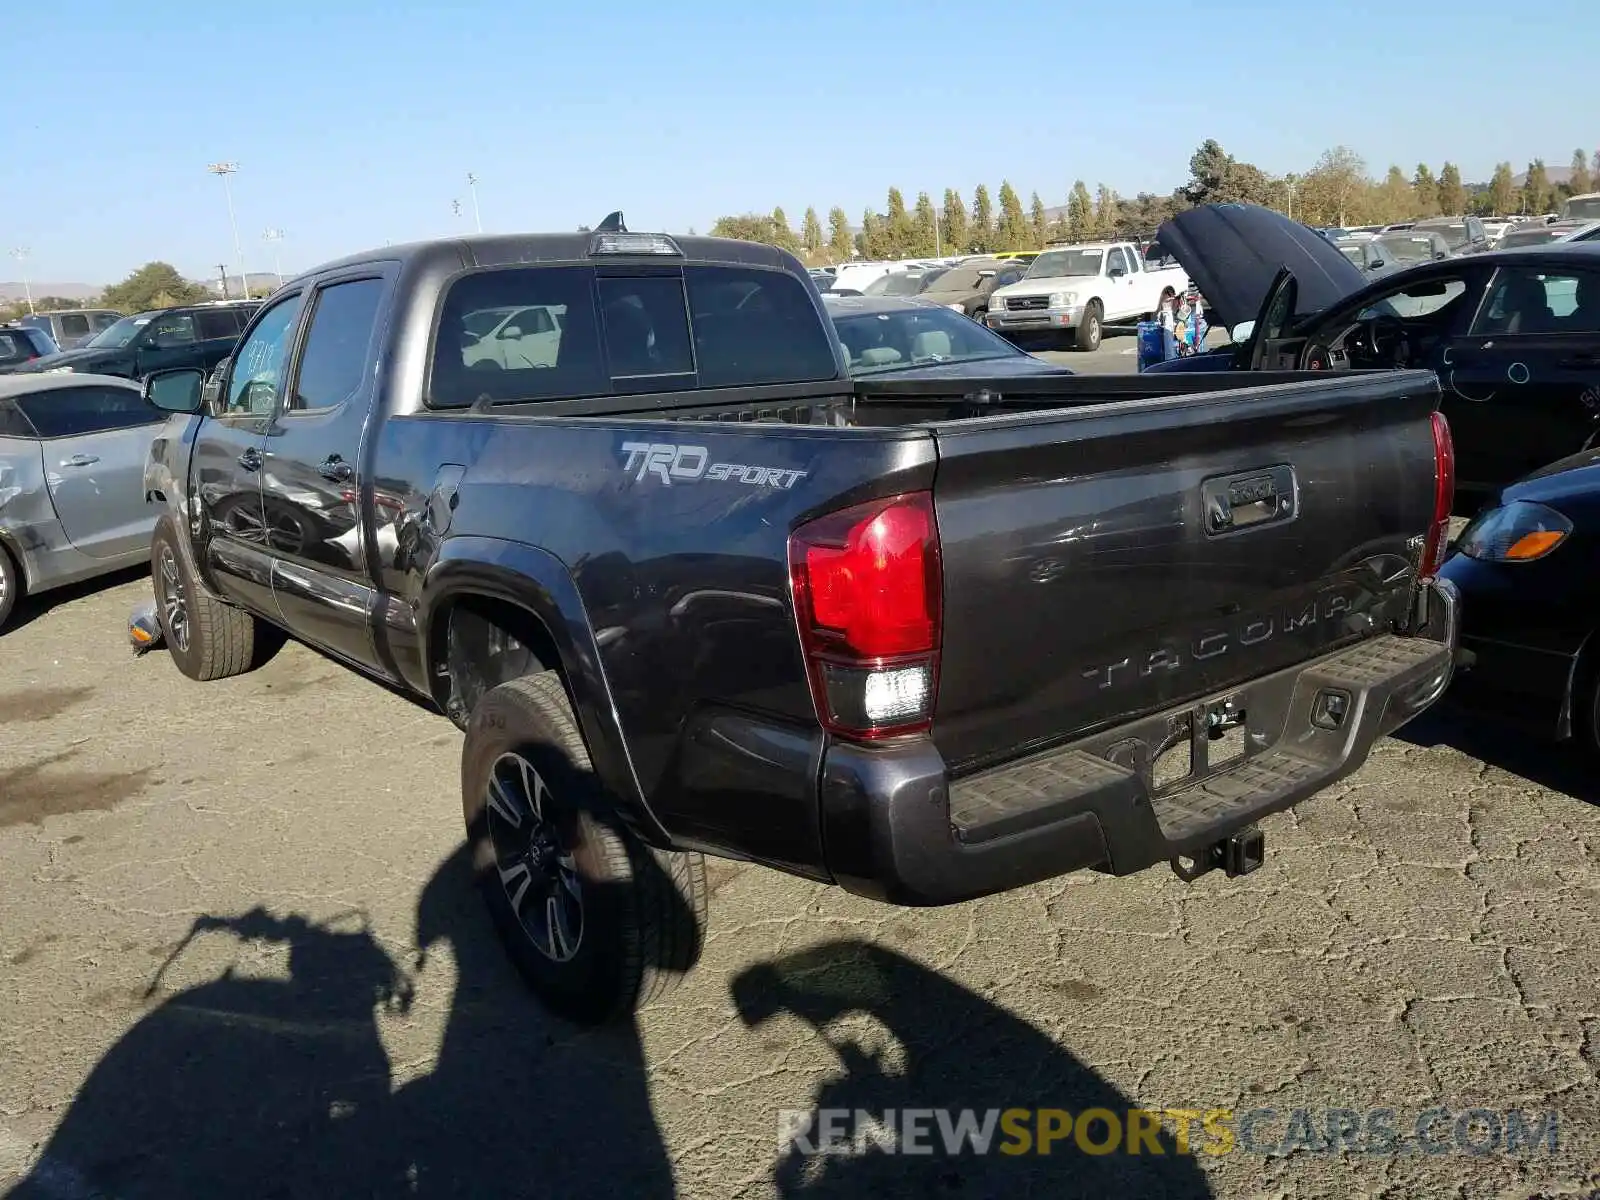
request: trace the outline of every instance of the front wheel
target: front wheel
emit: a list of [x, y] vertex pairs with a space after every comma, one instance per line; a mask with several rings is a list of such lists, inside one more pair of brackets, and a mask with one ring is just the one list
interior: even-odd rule
[[9, 552], [4, 545], [0, 545], [0, 630], [4, 627], [13, 612], [21, 591], [21, 576], [14, 563]]
[[257, 648], [257, 621], [253, 616], [206, 593], [184, 561], [173, 526], [164, 518], [157, 526], [152, 541], [152, 577], [162, 634], [175, 664], [185, 676], [200, 682], [240, 675], [251, 667]]
[[1090, 301], [1076, 330], [1075, 344], [1078, 351], [1089, 352], [1097, 350], [1101, 343], [1102, 334], [1100, 305], [1095, 301]]
[[675, 985], [699, 960], [708, 897], [702, 856], [659, 851], [643, 844], [617, 817], [616, 805], [597, 779], [559, 675], [547, 671], [505, 682], [484, 694], [468, 722], [462, 760], [463, 809], [477, 882], [508, 954], [531, 989], [551, 1011], [586, 1025], [624, 1020]]

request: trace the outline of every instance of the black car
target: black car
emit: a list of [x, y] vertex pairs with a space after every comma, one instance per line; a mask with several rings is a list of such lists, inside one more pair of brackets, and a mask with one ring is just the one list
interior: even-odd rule
[[0, 326], [0, 371], [21, 366], [59, 353], [58, 347], [46, 331], [29, 326], [16, 324]]
[[1492, 241], [1482, 220], [1474, 215], [1430, 218], [1415, 222], [1407, 232], [1418, 234], [1435, 232], [1443, 236], [1453, 254], [1460, 256], [1486, 252], [1492, 248]]
[[982, 323], [988, 310], [989, 296], [998, 288], [1018, 282], [1026, 275], [1027, 264], [990, 258], [975, 258], [964, 261], [941, 274], [920, 294], [924, 299], [938, 303]]
[[[1195, 246], [1236, 240], [1242, 247], [1228, 259], [1235, 269], [1215, 279], [1195, 277], [1224, 324], [1235, 328], [1238, 343], [1213, 352], [1154, 364], [1147, 371], [1421, 368], [1436, 371], [1456, 446], [1458, 512], [1469, 516], [1489, 495], [1545, 465], [1586, 448], [1600, 425], [1600, 242], [1570, 242], [1457, 257], [1398, 271], [1372, 281], [1323, 238], [1265, 209], [1221, 205], [1246, 211], [1209, 218], [1201, 208], [1175, 217], [1161, 239], [1192, 256]], [[1253, 314], [1247, 306], [1263, 294], [1267, 297]], [[1237, 325], [1255, 316], [1246, 336]]]
[[69, 371], [141, 379], [159, 370], [196, 366], [209, 370], [229, 354], [259, 303], [239, 301], [183, 306], [139, 313], [119, 320], [77, 349], [63, 351], [4, 369], [13, 372], [44, 372]]
[[1559, 740], [1572, 738], [1600, 752], [1600, 650], [1593, 637], [1600, 623], [1600, 451], [1592, 450], [1557, 461], [1503, 490], [1463, 531], [1441, 573], [1461, 591], [1463, 667], [1451, 691], [1454, 699]]

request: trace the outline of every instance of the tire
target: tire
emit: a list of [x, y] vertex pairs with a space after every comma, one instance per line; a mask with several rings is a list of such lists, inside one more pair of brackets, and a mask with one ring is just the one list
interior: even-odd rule
[[462, 760], [463, 810], [476, 881], [507, 952], [530, 989], [551, 1011], [586, 1026], [628, 1020], [636, 1010], [666, 994], [698, 961], [702, 949], [708, 896], [703, 858], [699, 854], [658, 851], [643, 844], [618, 818], [614, 800], [598, 782], [559, 675], [548, 671], [504, 682], [487, 692], [475, 707], [467, 727]]
[[1086, 307], [1083, 317], [1075, 331], [1075, 347], [1078, 351], [1091, 352], [1099, 348], [1102, 337], [1102, 312], [1099, 302], [1091, 300]]
[[240, 675], [254, 664], [257, 646], [257, 618], [206, 593], [185, 563], [172, 523], [165, 519], [158, 523], [152, 540], [151, 573], [163, 638], [178, 669], [191, 680], [207, 681]]
[[4, 545], [0, 545], [0, 631], [2, 631], [13, 613], [21, 594], [23, 585], [20, 571], [10, 553]]

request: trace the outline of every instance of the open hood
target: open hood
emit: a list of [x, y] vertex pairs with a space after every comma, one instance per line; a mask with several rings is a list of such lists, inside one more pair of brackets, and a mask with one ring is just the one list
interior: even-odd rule
[[1211, 204], [1188, 210], [1161, 224], [1155, 238], [1161, 249], [1147, 252], [1147, 256], [1164, 252], [1177, 260], [1204, 297], [1215, 324], [1231, 327], [1257, 318], [1278, 273], [1288, 268], [1298, 285], [1295, 315], [1298, 319], [1322, 311], [1364, 287], [1371, 280], [1319, 233], [1270, 209], [1244, 204]]

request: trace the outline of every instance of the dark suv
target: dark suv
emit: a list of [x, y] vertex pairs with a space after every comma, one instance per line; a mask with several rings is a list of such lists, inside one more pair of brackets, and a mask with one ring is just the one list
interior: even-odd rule
[[123, 318], [79, 347], [0, 369], [12, 373], [72, 371], [141, 379], [156, 371], [181, 367], [199, 367], [208, 371], [231, 353], [241, 331], [260, 304], [255, 301], [224, 301], [154, 310]]
[[0, 325], [0, 371], [25, 364], [59, 352], [57, 346], [48, 333], [42, 330], [18, 324]]

